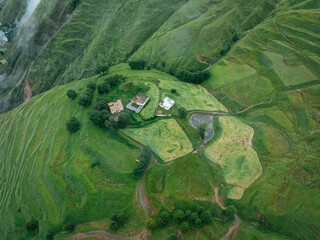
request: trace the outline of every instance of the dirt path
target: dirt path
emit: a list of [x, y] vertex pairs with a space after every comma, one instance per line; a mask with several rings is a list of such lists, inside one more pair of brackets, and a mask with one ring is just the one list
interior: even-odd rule
[[241, 223], [241, 219], [239, 218], [237, 214], [234, 215], [235, 219], [233, 225], [230, 227], [226, 235], [222, 239], [222, 240], [226, 240], [231, 239], [232, 234], [233, 235], [232, 239], [235, 239], [237, 233], [237, 229], [238, 230]]
[[226, 209], [225, 205], [221, 199], [220, 200], [219, 193], [219, 188], [217, 187], [214, 188], [215, 194], [215, 202], [219, 205], [221, 209], [225, 210]]
[[205, 60], [200, 57], [198, 53], [196, 56], [197, 60], [201, 63], [206, 64], [210, 66], [212, 65], [210, 64]]
[[277, 31], [288, 41], [293, 45], [296, 46], [295, 42], [294, 42], [288, 38], [285, 34], [282, 33], [276, 24], [276, 18], [274, 18], [273, 23]]
[[147, 196], [145, 188], [146, 176], [147, 175], [145, 175], [142, 183], [140, 188], [139, 195], [139, 201], [145, 213], [145, 215], [149, 217], [149, 209]]
[[[129, 240], [129, 238], [125, 238], [117, 236], [102, 230], [98, 230], [94, 231], [91, 231], [87, 233], [79, 233], [72, 236], [66, 239], [70, 240], [83, 239], [90, 237], [92, 237], [99, 240], [101, 239], [106, 240]], [[137, 238], [130, 238], [130, 240], [134, 240]]]
[[32, 97], [32, 90], [31, 86], [32, 80], [30, 79], [28, 79], [25, 84], [24, 91], [25, 97], [25, 101], [29, 101]]

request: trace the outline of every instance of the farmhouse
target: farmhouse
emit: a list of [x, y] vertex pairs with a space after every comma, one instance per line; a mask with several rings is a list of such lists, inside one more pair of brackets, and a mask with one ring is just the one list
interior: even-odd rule
[[140, 92], [135, 96], [135, 97], [131, 99], [131, 102], [135, 104], [140, 106], [144, 106], [149, 100], [149, 97]]
[[108, 103], [108, 105], [112, 114], [117, 114], [124, 110], [123, 105], [121, 101], [122, 100], [117, 100], [116, 102], [112, 102]]
[[167, 97], [162, 101], [164, 102], [160, 102], [159, 106], [166, 110], [170, 110], [174, 105], [175, 102], [171, 99]]
[[[137, 113], [138, 113], [142, 110], [145, 105], [149, 100], [149, 97], [140, 92], [133, 98], [132, 98], [130, 103], [126, 105], [126, 108]], [[139, 107], [135, 107], [134, 104], [138, 106]]]

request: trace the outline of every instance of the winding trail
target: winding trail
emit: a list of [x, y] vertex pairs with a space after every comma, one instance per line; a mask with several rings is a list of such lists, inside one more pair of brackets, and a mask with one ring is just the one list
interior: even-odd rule
[[142, 183], [140, 188], [139, 195], [139, 201], [145, 213], [145, 215], [149, 217], [149, 209], [147, 204], [145, 200], [146, 196], [145, 188], [146, 176], [147, 175], [145, 175]]
[[215, 202], [219, 205], [221, 209], [225, 210], [226, 209], [225, 205], [221, 199], [220, 200], [219, 193], [219, 188], [217, 187], [214, 188], [215, 194]]

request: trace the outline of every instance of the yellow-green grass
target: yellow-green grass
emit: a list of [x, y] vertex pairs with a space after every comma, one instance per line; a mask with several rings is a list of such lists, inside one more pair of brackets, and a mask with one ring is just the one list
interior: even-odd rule
[[149, 145], [159, 157], [160, 157], [166, 162], [185, 155], [189, 153], [193, 150], [192, 145], [188, 138], [177, 122], [173, 119], [169, 119], [165, 120], [160, 120], [156, 122], [140, 128], [127, 128], [122, 130], [123, 133], [136, 140], [144, 145]]
[[[206, 89], [199, 85], [190, 84], [179, 81], [167, 81], [163, 80], [165, 81], [160, 81], [159, 86], [162, 91], [162, 99], [169, 97], [173, 99], [179, 107], [184, 107], [188, 111], [196, 110], [211, 111], [220, 111], [227, 112], [227, 110], [214, 96], [209, 93]], [[175, 93], [171, 93], [170, 90], [175, 89], [178, 91]]]
[[279, 77], [283, 82], [286, 86], [290, 86], [297, 85], [312, 81], [317, 80], [317, 78], [306, 66], [301, 63], [302, 64], [297, 64], [289, 65], [285, 64], [283, 57], [279, 54], [273, 52], [267, 51], [263, 52], [263, 54], [272, 62], [271, 66], [275, 71]]
[[149, 91], [145, 94], [150, 97], [150, 99], [146, 106], [143, 109], [140, 114], [144, 119], [148, 119], [154, 117], [156, 113], [156, 110], [160, 100], [160, 93], [159, 88], [153, 83], [149, 82], [145, 84], [149, 87], [150, 87]]
[[[244, 190], [250, 186], [262, 173], [262, 168], [257, 154], [252, 146], [252, 139], [255, 131], [249, 126], [245, 124], [235, 117], [226, 116], [222, 116], [218, 118], [221, 129], [218, 137], [206, 150], [206, 154], [209, 159], [219, 165], [222, 169], [224, 175], [225, 181], [229, 184], [237, 186]], [[240, 199], [242, 195], [242, 192], [233, 190], [233, 192], [229, 195], [235, 199]], [[237, 192], [238, 195], [234, 194]]]
[[[0, 231], [5, 235], [9, 233], [15, 238], [26, 235], [25, 224], [33, 218], [39, 220], [41, 226], [39, 236], [42, 240], [48, 229], [61, 225], [67, 215], [75, 216], [77, 222], [89, 221], [109, 217], [116, 211], [125, 208], [131, 211], [133, 194], [135, 190], [135, 184], [131, 179], [130, 175], [136, 164], [135, 160], [140, 148], [115, 132], [104, 130], [93, 125], [87, 117], [92, 108], [84, 109], [78, 105], [78, 98], [70, 101], [66, 95], [66, 91], [73, 87], [80, 94], [88, 80], [57, 87], [52, 90], [39, 95], [10, 112], [0, 115], [0, 163], [1, 181], [0, 198]], [[69, 134], [64, 124], [71, 116], [76, 116], [81, 122], [81, 129], [73, 134]], [[100, 167], [91, 168], [91, 163], [100, 162]], [[14, 228], [17, 232], [11, 232]]]

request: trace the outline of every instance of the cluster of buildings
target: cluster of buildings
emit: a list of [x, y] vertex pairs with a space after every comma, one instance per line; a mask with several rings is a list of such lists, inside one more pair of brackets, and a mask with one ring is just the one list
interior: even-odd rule
[[[150, 99], [149, 97], [144, 94], [140, 92], [135, 96], [135, 97], [131, 99], [130, 103], [127, 104], [126, 107], [128, 109], [135, 112], [136, 113], [140, 113], [141, 111]], [[117, 100], [116, 102], [112, 102], [108, 103], [108, 105], [112, 114], [119, 114], [122, 110], [123, 112], [124, 108], [121, 100]], [[163, 101], [159, 103], [159, 106], [164, 109], [168, 111], [173, 107], [175, 102], [171, 99], [167, 97], [163, 100]], [[163, 116], [165, 115], [159, 114], [157, 113], [158, 116]]]

